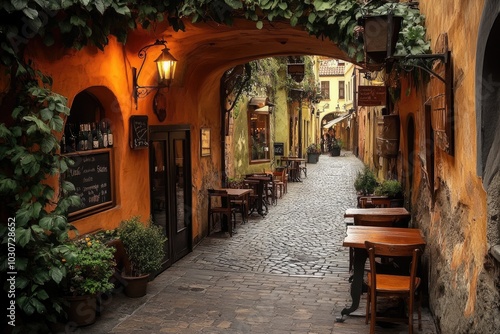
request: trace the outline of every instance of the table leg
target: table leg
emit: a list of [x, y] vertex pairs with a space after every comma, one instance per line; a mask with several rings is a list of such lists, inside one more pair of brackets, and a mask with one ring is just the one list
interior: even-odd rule
[[368, 255], [366, 250], [361, 248], [354, 248], [354, 261], [353, 278], [351, 284], [351, 293], [352, 303], [350, 307], [344, 308], [341, 312], [341, 317], [336, 319], [337, 322], [341, 322], [345, 321], [344, 316], [349, 314], [353, 312], [357, 309], [359, 305], [362, 292], [364, 272], [365, 265]]

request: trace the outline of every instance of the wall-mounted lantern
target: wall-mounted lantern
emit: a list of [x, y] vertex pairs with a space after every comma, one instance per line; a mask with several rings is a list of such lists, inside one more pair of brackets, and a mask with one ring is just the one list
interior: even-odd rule
[[293, 80], [299, 83], [303, 80], [305, 73], [305, 67], [304, 63], [291, 63], [287, 64], [287, 74], [291, 76]]
[[[138, 57], [143, 60], [139, 69], [132, 67], [133, 87], [133, 94], [136, 110], [138, 106], [138, 98], [147, 96], [153, 89], [169, 88], [174, 78], [175, 71], [177, 60], [170, 54], [165, 40], [157, 40], [152, 44], [147, 45], [140, 49], [138, 53]], [[154, 46], [162, 46], [164, 47], [160, 55], [155, 61], [157, 65], [158, 77], [158, 85], [154, 86], [145, 86], [139, 85], [138, 81], [145, 62], [146, 61], [148, 49]]]

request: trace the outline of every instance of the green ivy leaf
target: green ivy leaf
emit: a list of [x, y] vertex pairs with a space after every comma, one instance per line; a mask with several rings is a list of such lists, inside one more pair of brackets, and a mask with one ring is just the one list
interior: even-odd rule
[[24, 228], [22, 227], [18, 227], [20, 228], [16, 228], [16, 242], [22, 247], [24, 247], [31, 239], [31, 229]]
[[35, 311], [35, 309], [31, 304], [28, 297], [23, 295], [18, 298], [17, 297], [16, 304], [28, 315], [32, 315]]
[[57, 283], [60, 283], [63, 277], [63, 274], [61, 270], [57, 267], [52, 267], [49, 272], [50, 277]]
[[10, 178], [5, 178], [0, 180], [0, 193], [6, 194], [15, 191], [17, 188], [17, 182], [14, 180]]
[[259, 21], [256, 22], [256, 26], [258, 30], [259, 28], [259, 30], [263, 28], [263, 22], [259, 20]]

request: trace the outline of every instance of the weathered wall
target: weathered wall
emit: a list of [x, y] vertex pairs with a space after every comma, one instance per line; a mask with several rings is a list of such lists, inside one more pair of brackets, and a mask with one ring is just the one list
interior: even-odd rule
[[[451, 0], [438, 2], [427, 0], [422, 0], [419, 5], [426, 18], [426, 23], [433, 50], [437, 48], [437, 41], [440, 34], [444, 32], [448, 34], [449, 46], [452, 52], [454, 80], [454, 140], [455, 144], [454, 155], [449, 155], [435, 146], [434, 189], [430, 190], [425, 181], [425, 142], [423, 101], [434, 100], [435, 96], [444, 92], [443, 84], [436, 79], [432, 79], [421, 99], [406, 98], [403, 93], [400, 107], [403, 125], [407, 114], [413, 112], [417, 134], [414, 150], [418, 158], [413, 166], [408, 166], [413, 172], [412, 204], [413, 222], [423, 230], [428, 244], [425, 259], [429, 277], [428, 284], [430, 305], [442, 333], [494, 333], [500, 330], [499, 290], [495, 283], [498, 275], [485, 260], [487, 253], [487, 218], [486, 195], [480, 178], [476, 176], [476, 111], [474, 107], [475, 85], [476, 44], [478, 37], [478, 29], [484, 1]], [[407, 159], [411, 149], [402, 144], [403, 158]]]
[[[193, 168], [192, 176], [193, 188], [192, 192], [193, 242], [198, 242], [206, 233], [206, 210], [199, 210], [207, 205], [203, 190], [210, 186], [220, 185], [220, 120], [218, 90], [209, 88], [219, 84], [218, 72], [197, 71], [203, 79], [190, 80], [193, 73], [182, 69], [182, 60], [179, 58], [180, 74], [167, 93], [167, 119], [161, 124], [152, 110], [152, 98], [154, 94], [140, 99], [137, 111], [132, 98], [132, 87], [131, 66], [140, 67], [140, 60], [137, 56], [137, 49], [155, 40], [144, 34], [131, 35], [126, 48], [112, 39], [103, 52], [93, 48], [85, 48], [80, 51], [63, 51], [56, 47], [49, 48], [36, 44], [30, 50], [29, 58], [34, 59], [36, 66], [52, 77], [54, 82], [53, 90], [69, 98], [68, 104], [71, 108], [74, 96], [87, 88], [99, 98], [105, 110], [106, 117], [110, 120], [113, 131], [115, 143], [113, 149], [114, 183], [116, 206], [111, 209], [78, 220], [73, 223], [82, 234], [101, 229], [108, 229], [117, 227], [121, 220], [137, 215], [149, 217], [150, 209], [149, 150], [130, 150], [128, 141], [129, 131], [128, 120], [131, 115], [149, 115], [149, 125], [170, 124], [189, 125], [191, 130], [191, 161]], [[211, 157], [200, 158], [200, 127], [208, 127], [212, 129]], [[155, 73], [154, 62], [146, 62], [140, 78], [140, 85], [154, 84]], [[187, 87], [185, 82], [191, 82]]]

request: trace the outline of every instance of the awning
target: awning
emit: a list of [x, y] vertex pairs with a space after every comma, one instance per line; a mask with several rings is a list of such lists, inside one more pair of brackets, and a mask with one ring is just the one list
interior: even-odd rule
[[253, 112], [257, 114], [267, 114], [271, 113], [273, 108], [276, 105], [270, 101], [267, 97], [252, 97], [248, 103], [248, 105], [254, 108], [255, 108]]
[[322, 128], [329, 128], [338, 123], [342, 121], [350, 116], [350, 114], [346, 114], [348, 115], [341, 116], [336, 118], [322, 126]]

